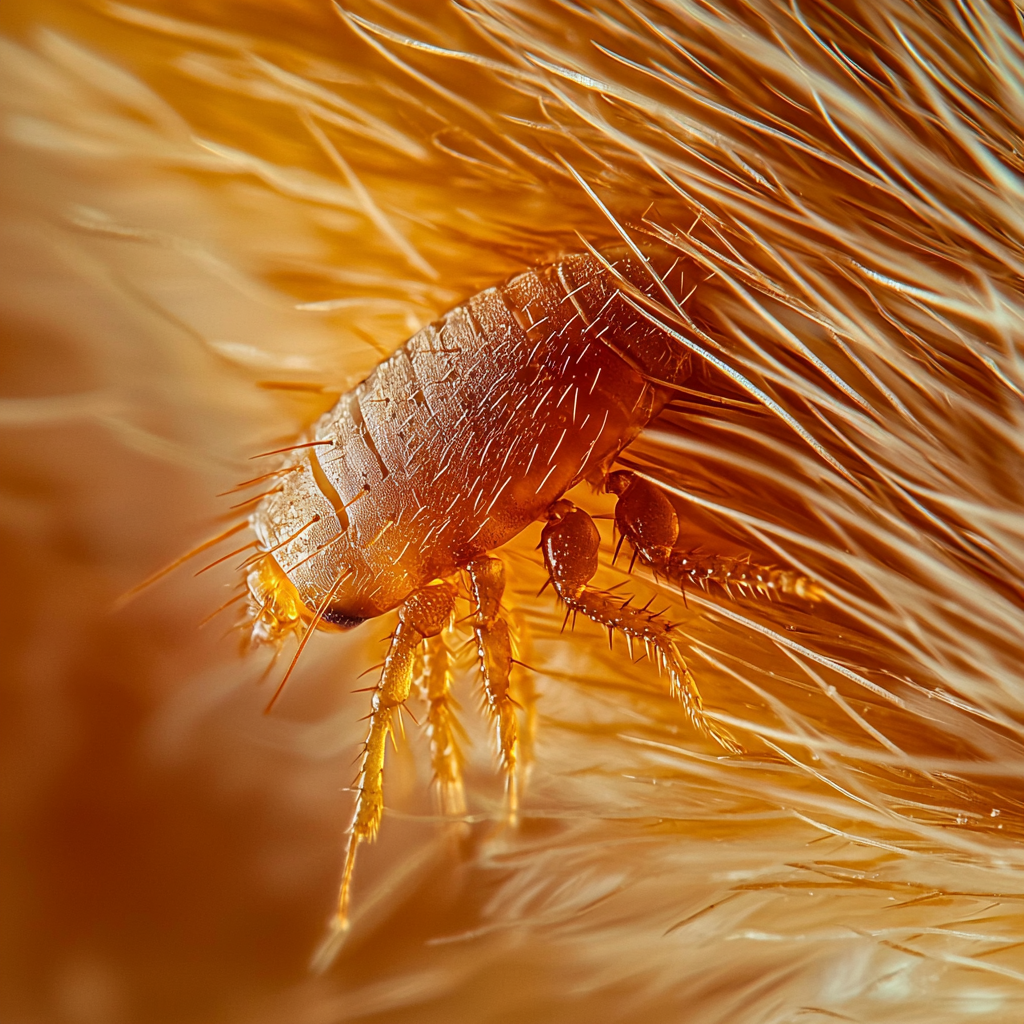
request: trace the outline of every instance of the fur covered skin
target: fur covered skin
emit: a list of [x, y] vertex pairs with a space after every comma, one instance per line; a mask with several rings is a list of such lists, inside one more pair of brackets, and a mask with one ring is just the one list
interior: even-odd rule
[[[403, 1021], [1018, 1022], [1024, 1009], [1024, 690], [1022, 686], [1022, 150], [1024, 44], [1017, 8], [999, 3], [543, 2], [253, 2], [148, 4], [15, 0], [0, 11], [2, 443], [4, 869], [1, 924], [4, 1019], [26, 1024]], [[185, 569], [115, 613], [116, 596], [208, 534], [235, 500], [213, 497], [255, 473], [248, 456], [285, 444], [408, 334], [477, 290], [557, 254], [621, 240], [667, 239], [703, 265], [716, 316], [689, 336], [706, 365], [691, 395], [664, 414], [626, 456], [673, 492], [697, 547], [712, 538], [808, 573], [829, 595], [820, 609], [663, 590], [710, 709], [750, 753], [728, 757], [691, 731], [654, 670], [583, 623], [563, 637], [529, 530], [504, 552], [537, 706], [536, 742], [518, 830], [508, 828], [468, 651], [459, 678], [470, 813], [457, 825], [435, 813], [424, 741], [415, 728], [389, 757], [384, 831], [359, 862], [352, 929], [334, 964], [318, 975], [308, 967], [333, 908], [367, 694], [354, 693], [392, 623], [314, 639], [272, 716], [261, 715], [277, 666], [222, 636], [233, 613], [196, 625], [236, 592], [235, 559], [195, 578]], [[601, 584], [626, 579], [608, 529]], [[593, 512], [609, 511], [607, 496], [581, 495]]]

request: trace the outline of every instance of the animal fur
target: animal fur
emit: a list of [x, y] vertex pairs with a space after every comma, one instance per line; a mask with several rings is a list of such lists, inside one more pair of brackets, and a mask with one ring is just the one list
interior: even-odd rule
[[[1024, 1008], [1024, 790], [1022, 423], [1024, 45], [1018, 8], [1004, 3], [778, 2], [483, 0], [436, 2], [21, 3], [0, 13], [4, 351], [2, 536], [5, 723], [4, 1019], [23, 1022], [643, 1021], [647, 1022], [1018, 1021]], [[478, 289], [557, 254], [623, 241], [672, 242], [701, 263], [716, 315], [687, 336], [708, 358], [700, 386], [628, 451], [629, 461], [673, 490], [697, 546], [717, 538], [815, 577], [830, 595], [822, 610], [664, 590], [709, 707], [751, 753], [726, 757], [690, 730], [653, 670], [581, 623], [567, 641], [527, 533], [505, 552], [539, 719], [521, 828], [502, 829], [500, 792], [468, 663], [460, 683], [471, 813], [460, 827], [435, 816], [417, 728], [390, 758], [384, 834], [360, 861], [354, 929], [334, 966], [318, 976], [307, 969], [333, 905], [366, 694], [351, 693], [389, 624], [312, 643], [274, 716], [262, 717], [264, 661], [238, 657], [221, 618], [197, 633], [196, 624], [233, 593], [232, 561], [195, 579], [185, 570], [115, 615], [116, 596], [208, 533], [250, 456], [287, 441], [411, 332]], [[609, 533], [604, 583], [625, 579]]]

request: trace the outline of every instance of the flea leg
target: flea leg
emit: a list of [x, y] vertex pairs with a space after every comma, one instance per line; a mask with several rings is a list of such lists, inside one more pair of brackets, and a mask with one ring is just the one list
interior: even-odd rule
[[383, 666], [381, 677], [372, 698], [369, 730], [359, 773], [356, 805], [350, 832], [335, 924], [337, 931], [347, 927], [351, 880], [358, 846], [363, 840], [372, 841], [378, 831], [383, 811], [383, 766], [387, 740], [395, 725], [395, 716], [410, 694], [417, 651], [424, 639], [438, 635], [450, 620], [454, 609], [454, 589], [446, 584], [435, 584], [414, 592], [399, 610], [399, 621]]
[[504, 587], [504, 565], [498, 558], [480, 557], [466, 566], [470, 579], [474, 630], [487, 700], [496, 721], [498, 746], [502, 767], [505, 772], [509, 819], [514, 821], [518, 810], [516, 773], [518, 750], [518, 728], [515, 703], [509, 692], [509, 682], [512, 663], [512, 650], [508, 626], [500, 613], [500, 602]]
[[608, 628], [610, 634], [616, 629], [622, 631], [630, 642], [638, 639], [669, 674], [673, 692], [696, 727], [731, 752], [742, 752], [742, 748], [728, 732], [712, 723], [706, 716], [697, 686], [671, 636], [672, 624], [646, 608], [631, 607], [631, 598], [623, 599], [588, 586], [598, 567], [599, 533], [590, 516], [567, 500], [561, 499], [553, 504], [548, 512], [548, 521], [542, 532], [542, 545], [545, 563], [555, 590], [569, 608]]
[[628, 471], [616, 471], [607, 477], [606, 490], [619, 496], [615, 511], [616, 525], [621, 535], [629, 540], [636, 557], [653, 568], [656, 573], [682, 586], [689, 583], [706, 588], [709, 583], [717, 584], [731, 595], [734, 588], [766, 597], [781, 596], [793, 597], [814, 603], [824, 599], [825, 593], [817, 583], [800, 573], [769, 566], [761, 566], [744, 559], [675, 550], [679, 532], [679, 523], [674, 507], [662, 491], [649, 482]]
[[442, 812], [447, 815], [458, 816], [465, 814], [465, 802], [461, 770], [461, 759], [456, 737], [457, 728], [450, 689], [451, 685], [450, 650], [441, 634], [426, 640], [423, 645], [423, 659], [419, 676], [424, 698], [428, 703], [426, 727], [430, 745], [432, 766]]

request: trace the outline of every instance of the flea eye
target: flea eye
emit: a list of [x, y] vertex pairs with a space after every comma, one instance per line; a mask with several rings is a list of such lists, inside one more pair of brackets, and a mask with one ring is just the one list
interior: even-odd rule
[[365, 618], [348, 615], [338, 610], [329, 608], [322, 615], [322, 621], [341, 629], [346, 630], [354, 628], [366, 620]]

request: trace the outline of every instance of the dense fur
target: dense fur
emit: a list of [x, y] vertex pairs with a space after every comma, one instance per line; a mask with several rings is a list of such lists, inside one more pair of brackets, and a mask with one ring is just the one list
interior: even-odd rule
[[[1023, 44], [1016, 8], [1004, 4], [599, 2], [348, 3], [122, 4], [55, 2], [5, 4], [0, 69], [2, 139], [3, 479], [5, 730], [4, 1016], [21, 1021], [604, 1021], [1009, 1021], [1021, 1018], [1024, 878], [1021, 345]], [[261, 662], [195, 624], [232, 594], [233, 573], [176, 577], [114, 616], [115, 595], [204, 535], [250, 455], [284, 443], [414, 330], [480, 288], [558, 254], [623, 240], [669, 242], [703, 265], [715, 315], [680, 332], [707, 368], [688, 399], [661, 416], [628, 457], [674, 491], [698, 546], [711, 534], [816, 577], [831, 596], [822, 611], [666, 591], [708, 706], [753, 752], [727, 758], [689, 730], [656, 674], [582, 624], [566, 645], [528, 532], [507, 553], [539, 701], [535, 760], [518, 832], [500, 827], [501, 798], [481, 725], [467, 748], [471, 819], [458, 833], [433, 818], [419, 737], [391, 758], [388, 829], [360, 866], [360, 912], [338, 963], [322, 977], [305, 972], [334, 898], [365, 694], [349, 694], [387, 625], [312, 644], [274, 716], [262, 718]], [[476, 719], [467, 663], [462, 718]]]

